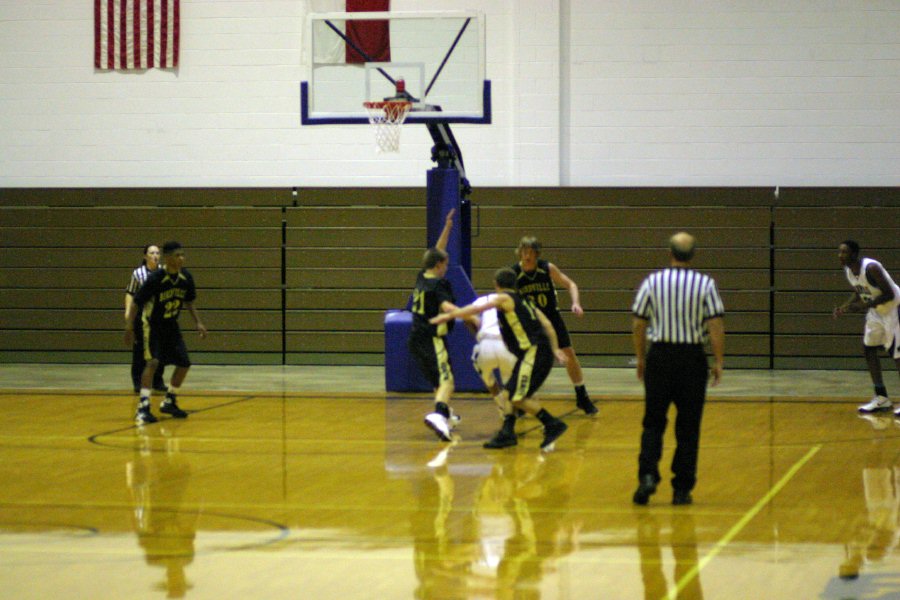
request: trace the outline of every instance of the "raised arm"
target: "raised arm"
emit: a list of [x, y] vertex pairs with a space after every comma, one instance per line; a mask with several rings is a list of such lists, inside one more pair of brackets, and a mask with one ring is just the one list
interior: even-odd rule
[[549, 269], [551, 278], [555, 285], [559, 287], [563, 287], [568, 290], [571, 300], [571, 310], [575, 315], [579, 317], [583, 316], [583, 310], [580, 303], [579, 289], [576, 283], [559, 269], [555, 264], [549, 262]]
[[446, 217], [444, 227], [435, 245], [436, 248], [445, 251], [453, 225], [453, 217], [455, 213], [455, 208], [449, 211]]

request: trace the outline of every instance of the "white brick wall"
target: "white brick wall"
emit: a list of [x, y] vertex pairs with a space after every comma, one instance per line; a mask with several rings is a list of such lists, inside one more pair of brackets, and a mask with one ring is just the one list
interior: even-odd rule
[[572, 36], [571, 181], [584, 185], [895, 185], [900, 184], [900, 4], [894, 1], [685, 2], [652, 0], [591, 2], [573, 1]]
[[[488, 74], [494, 85], [494, 123], [489, 126], [454, 126], [473, 185], [900, 185], [900, 5], [895, 0], [769, 1], [579, 0], [473, 0], [463, 5], [443, 0], [393, 0], [394, 10], [473, 8], [486, 13]], [[181, 66], [177, 73], [150, 71], [140, 74], [93, 72], [92, 4], [89, 0], [0, 1], [0, 186], [423, 186], [432, 143], [423, 126], [405, 127], [401, 152], [395, 156], [376, 155], [368, 127], [301, 127], [298, 121], [303, 19], [309, 3], [297, 0], [182, 0]]]

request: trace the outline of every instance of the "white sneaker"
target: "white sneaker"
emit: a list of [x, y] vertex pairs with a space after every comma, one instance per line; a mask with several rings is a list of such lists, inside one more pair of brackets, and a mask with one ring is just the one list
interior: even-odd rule
[[862, 413], [870, 413], [889, 410], [892, 408], [892, 403], [890, 399], [884, 396], [879, 395], [875, 395], [869, 402], [858, 407], [858, 411]]
[[447, 442], [451, 441], [450, 430], [450, 426], [447, 418], [436, 412], [432, 412], [427, 415], [424, 420], [425, 424], [435, 432], [439, 439]]

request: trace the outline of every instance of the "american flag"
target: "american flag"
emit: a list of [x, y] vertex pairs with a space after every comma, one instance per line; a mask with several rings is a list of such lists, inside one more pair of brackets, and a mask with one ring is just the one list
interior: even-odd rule
[[94, 0], [94, 31], [95, 35], [94, 66], [98, 69], [124, 69], [173, 68], [178, 66], [180, 20], [179, 15], [179, 0]]

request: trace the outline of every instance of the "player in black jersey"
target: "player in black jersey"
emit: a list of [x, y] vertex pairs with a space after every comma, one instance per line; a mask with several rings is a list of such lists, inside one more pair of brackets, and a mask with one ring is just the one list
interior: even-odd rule
[[571, 310], [578, 318], [583, 316], [578, 286], [554, 264], [539, 258], [542, 246], [536, 237], [526, 236], [521, 239], [517, 251], [519, 262], [512, 267], [517, 276], [516, 287], [520, 294], [530, 299], [549, 319], [557, 336], [559, 346], [569, 359], [566, 365], [568, 375], [574, 386], [576, 394], [576, 406], [589, 416], [597, 414], [598, 410], [587, 394], [580, 364], [571, 343], [570, 337], [558, 307], [556, 285], [568, 289], [571, 299]]
[[450, 431], [453, 425], [454, 416], [448, 404], [454, 389], [454, 382], [446, 339], [453, 322], [436, 325], [430, 324], [428, 320], [440, 313], [456, 309], [455, 300], [450, 282], [444, 278], [449, 266], [449, 258], [446, 249], [453, 223], [455, 209], [448, 212], [443, 230], [435, 246], [425, 251], [422, 268], [418, 274], [413, 294], [412, 310], [413, 316], [412, 325], [408, 340], [408, 349], [426, 378], [435, 389], [434, 410], [425, 416], [425, 423], [442, 441], [451, 441]]
[[[432, 318], [430, 323], [437, 324], [445, 323], [455, 318], [470, 318], [491, 308], [496, 308], [502, 336], [507, 347], [517, 358], [513, 373], [506, 385], [513, 406], [538, 418], [544, 426], [544, 437], [541, 443], [541, 450], [551, 451], [554, 443], [567, 429], [567, 425], [547, 412], [533, 397], [549, 374], [555, 357], [564, 365], [568, 357], [559, 347], [555, 331], [550, 321], [529, 299], [524, 297], [515, 290], [516, 274], [512, 269], [504, 268], [495, 272], [495, 285], [496, 293], [491, 300], [478, 304], [472, 304]], [[501, 448], [516, 445], [517, 439], [514, 428], [516, 418], [514, 413], [504, 415], [503, 426], [493, 438], [484, 444], [484, 448]]]
[[207, 331], [193, 303], [196, 297], [196, 288], [191, 274], [183, 268], [185, 254], [180, 243], [172, 241], [163, 245], [165, 267], [152, 273], [136, 293], [126, 316], [126, 344], [134, 343], [134, 320], [138, 306], [143, 310], [141, 323], [146, 364], [142, 377], [139, 403], [134, 422], [141, 425], [158, 421], [150, 409], [150, 389], [154, 374], [160, 364], [175, 364], [175, 369], [166, 396], [160, 406], [160, 411], [176, 418], [186, 418], [188, 414], [177, 405], [177, 394], [191, 365], [187, 350], [177, 320], [182, 308], [186, 308], [193, 318], [201, 338], [206, 338]]

